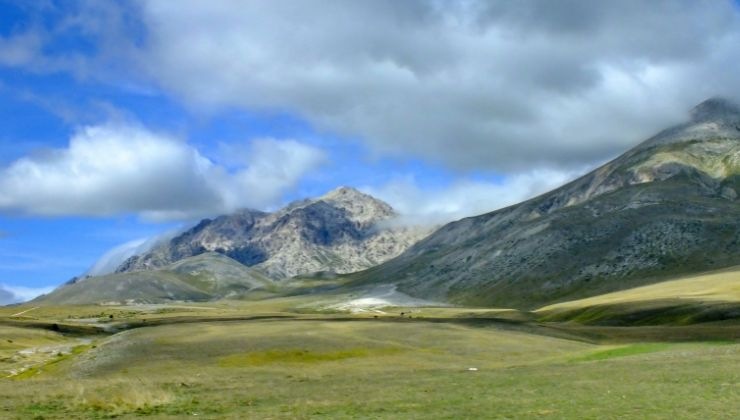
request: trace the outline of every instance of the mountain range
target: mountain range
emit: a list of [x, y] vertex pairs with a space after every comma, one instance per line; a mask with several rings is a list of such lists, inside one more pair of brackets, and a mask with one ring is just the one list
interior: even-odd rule
[[319, 198], [297, 202], [273, 213], [247, 210], [203, 221], [182, 234], [124, 262], [115, 274], [76, 281], [40, 299], [60, 303], [113, 301], [202, 300], [241, 296], [251, 291], [269, 289], [289, 283], [292, 276], [340, 275], [342, 287], [364, 287], [388, 284], [413, 297], [469, 305], [529, 308], [641, 286], [676, 276], [740, 264], [740, 109], [729, 101], [714, 98], [693, 108], [689, 122], [664, 130], [601, 167], [553, 191], [503, 209], [449, 223], [428, 236], [430, 229], [396, 227], [390, 222], [398, 215], [388, 204], [346, 186]]
[[202, 221], [179, 235], [155, 245], [151, 250], [132, 257], [123, 262], [114, 273], [100, 276], [84, 276], [74, 279], [48, 295], [38, 298], [37, 302], [56, 303], [145, 302], [208, 300], [241, 297], [285, 285], [291, 277], [317, 275], [331, 277], [372, 267], [398, 255], [430, 232], [430, 228], [396, 226], [393, 222], [399, 215], [386, 203], [350, 187], [340, 187], [321, 197], [294, 202], [282, 209], [271, 213], [254, 210], [244, 210]]

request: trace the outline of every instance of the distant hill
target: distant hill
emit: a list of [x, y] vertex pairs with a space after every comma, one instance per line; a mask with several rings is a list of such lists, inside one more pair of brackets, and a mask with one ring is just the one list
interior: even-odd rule
[[37, 298], [35, 302], [45, 304], [71, 304], [120, 302], [157, 303], [171, 301], [201, 301], [240, 297], [270, 287], [273, 281], [260, 273], [226, 256], [216, 253], [205, 253], [193, 257], [187, 258], [156, 270], [113, 274], [76, 280], [60, 287], [51, 293]]
[[429, 233], [429, 229], [394, 227], [383, 225], [397, 216], [394, 210], [386, 203], [348, 187], [341, 187], [319, 198], [299, 201], [273, 213], [245, 210], [211, 220], [204, 220], [195, 227], [141, 255], [131, 257], [116, 270], [123, 273], [156, 269], [186, 258], [208, 252], [224, 254], [273, 278], [278, 279], [316, 272], [348, 273], [374, 266], [396, 256]]
[[656, 282], [670, 277], [740, 264], [740, 109], [724, 99], [711, 99], [695, 107], [690, 121], [662, 132], [600, 168], [560, 188], [522, 203], [486, 214], [450, 223], [410, 248], [398, 257], [376, 267], [350, 276], [356, 284], [393, 282], [404, 292], [416, 297], [477, 305], [526, 308], [592, 296]]

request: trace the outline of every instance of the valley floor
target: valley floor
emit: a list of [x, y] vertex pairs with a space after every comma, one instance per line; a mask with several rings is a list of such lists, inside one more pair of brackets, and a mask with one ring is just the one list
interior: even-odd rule
[[387, 308], [379, 313], [338, 313], [307, 310], [304, 296], [252, 302], [223, 302], [212, 304], [41, 307], [17, 316], [24, 308], [0, 308], [0, 396], [0, 418], [125, 418], [145, 416], [155, 418], [424, 418], [740, 418], [740, 324], [730, 321], [678, 326], [614, 327], [565, 323], [539, 323], [530, 314], [509, 310], [454, 308]]

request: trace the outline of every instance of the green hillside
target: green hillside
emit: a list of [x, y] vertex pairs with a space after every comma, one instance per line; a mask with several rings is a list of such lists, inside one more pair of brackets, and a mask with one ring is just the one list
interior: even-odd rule
[[179, 261], [159, 270], [119, 273], [82, 279], [70, 284], [64, 285], [49, 294], [36, 299], [34, 303], [50, 305], [122, 302], [151, 303], [174, 301], [203, 301], [242, 296], [255, 291], [270, 287], [272, 281], [258, 271], [251, 269], [228, 257], [215, 253], [207, 253]]

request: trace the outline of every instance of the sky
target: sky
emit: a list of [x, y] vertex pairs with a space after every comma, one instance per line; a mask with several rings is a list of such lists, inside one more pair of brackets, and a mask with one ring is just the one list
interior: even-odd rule
[[28, 299], [123, 254], [143, 249], [155, 238], [175, 233], [199, 220], [243, 208], [274, 210], [296, 199], [318, 196], [342, 185], [354, 186], [392, 204], [408, 222], [437, 224], [491, 211], [552, 189], [619, 154], [662, 129], [685, 120], [691, 107], [712, 96], [740, 99], [740, 2], [717, 0], [632, 1], [548, 0], [490, 1], [474, 0], [284, 0], [0, 1], [0, 304]]

